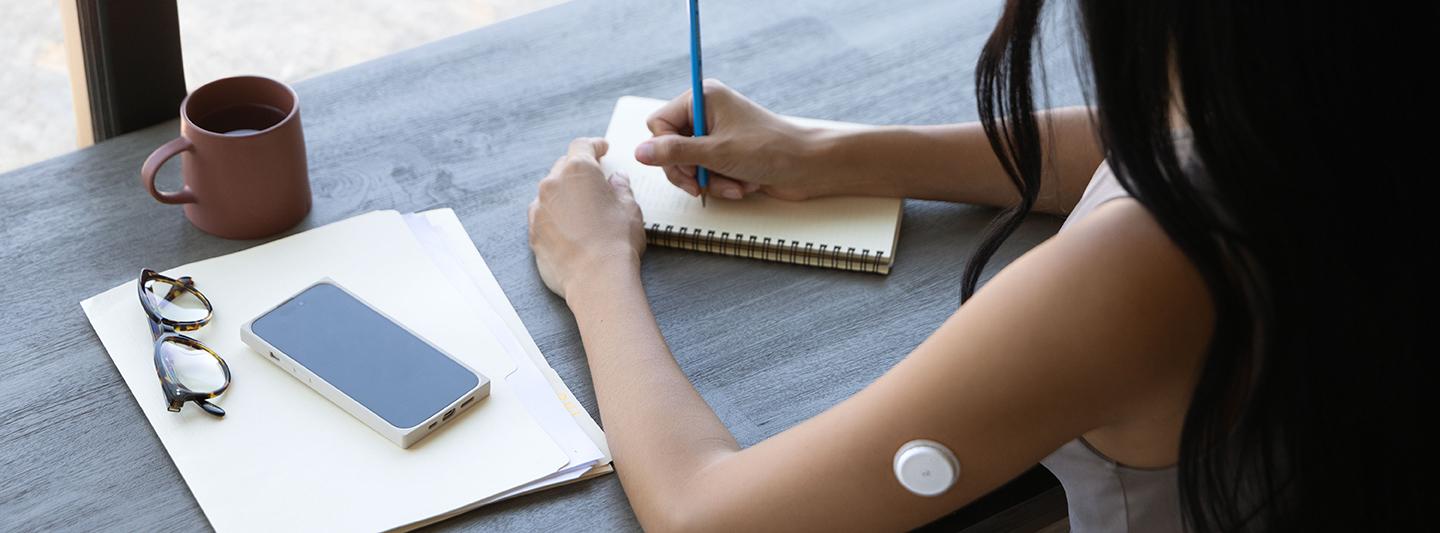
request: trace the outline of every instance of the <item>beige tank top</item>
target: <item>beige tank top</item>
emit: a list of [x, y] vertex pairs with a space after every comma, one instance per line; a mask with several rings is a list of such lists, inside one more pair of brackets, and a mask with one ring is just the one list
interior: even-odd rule
[[[1106, 532], [1183, 532], [1176, 471], [1174, 467], [1152, 469], [1127, 466], [1104, 456], [1081, 437], [1067, 443], [1040, 462], [1061, 481], [1067, 498], [1070, 530], [1079, 533]], [[1076, 207], [1061, 227], [1060, 232], [1087, 216], [1105, 202], [1128, 196], [1107, 164], [1102, 164], [1096, 171]]]

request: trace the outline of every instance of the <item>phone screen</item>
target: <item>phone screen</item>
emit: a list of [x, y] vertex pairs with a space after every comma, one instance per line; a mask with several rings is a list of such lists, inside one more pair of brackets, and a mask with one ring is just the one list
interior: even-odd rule
[[477, 375], [334, 285], [320, 282], [253, 322], [251, 328], [255, 334], [394, 426], [401, 428], [414, 427], [480, 384]]

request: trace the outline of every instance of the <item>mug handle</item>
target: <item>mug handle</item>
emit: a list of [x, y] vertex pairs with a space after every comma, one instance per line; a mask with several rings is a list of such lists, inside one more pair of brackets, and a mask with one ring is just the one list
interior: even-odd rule
[[159, 191], [155, 185], [155, 178], [161, 166], [171, 158], [185, 151], [192, 150], [194, 145], [183, 136], [172, 140], [158, 148], [147, 158], [142, 167], [141, 174], [142, 183], [153, 197], [160, 202], [166, 204], [177, 204], [196, 203], [198, 200], [190, 189], [182, 185], [182, 190], [175, 192], [169, 192]]

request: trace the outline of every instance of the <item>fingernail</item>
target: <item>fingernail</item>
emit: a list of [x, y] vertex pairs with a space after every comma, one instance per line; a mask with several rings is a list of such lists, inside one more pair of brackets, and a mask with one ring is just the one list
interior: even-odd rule
[[736, 200], [741, 199], [743, 195], [739, 190], [732, 188], [725, 188], [720, 191], [721, 196], [727, 199]]
[[642, 143], [636, 148], [635, 155], [637, 160], [643, 163], [648, 163], [654, 160], [654, 150], [652, 143], [647, 141]]

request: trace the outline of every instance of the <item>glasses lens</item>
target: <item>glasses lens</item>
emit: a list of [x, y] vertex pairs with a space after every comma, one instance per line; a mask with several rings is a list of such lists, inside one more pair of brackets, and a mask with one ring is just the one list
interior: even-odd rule
[[155, 308], [162, 318], [168, 319], [176, 322], [192, 322], [204, 319], [210, 312], [204, 301], [200, 299], [194, 291], [183, 286], [162, 280], [150, 280], [145, 283], [147, 295], [153, 303]]
[[161, 345], [162, 356], [172, 370], [177, 384], [197, 393], [213, 393], [225, 386], [226, 381], [224, 370], [218, 358], [206, 350], [169, 338]]

